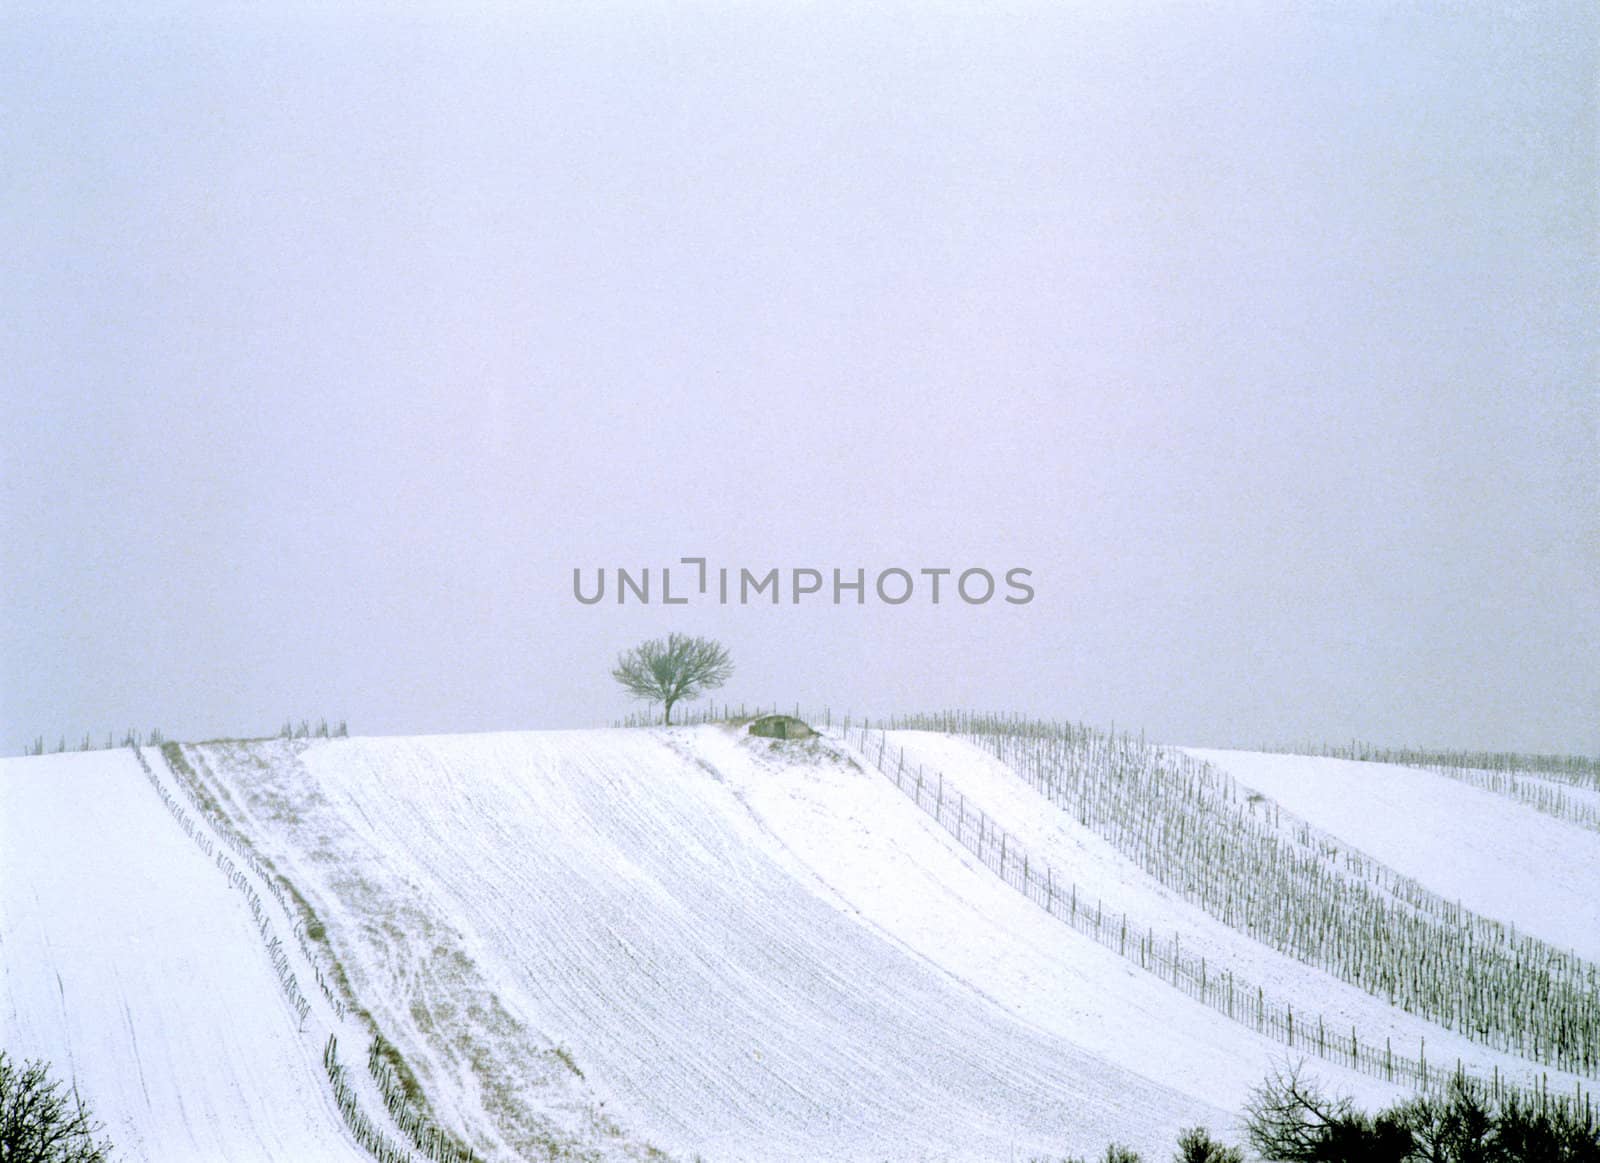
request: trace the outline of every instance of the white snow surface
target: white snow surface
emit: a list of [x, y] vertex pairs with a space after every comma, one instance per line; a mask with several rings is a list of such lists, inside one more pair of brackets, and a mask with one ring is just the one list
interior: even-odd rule
[[1549, 815], [1513, 799], [1421, 768], [1341, 759], [1187, 748], [1192, 756], [1213, 763], [1242, 784], [1278, 801], [1282, 806], [1448, 898], [1590, 960], [1600, 960], [1600, 833]]
[[127, 749], [0, 761], [0, 1046], [17, 1059], [43, 1058], [56, 1078], [76, 1087], [112, 1141], [120, 1160], [159, 1163], [370, 1159], [348, 1136], [327, 1086], [317, 1045], [302, 1037], [244, 901], [167, 812]]
[[[1182, 950], [1265, 990], [1268, 999], [1291, 1006], [1310, 1025], [1323, 1018], [1327, 1029], [1348, 1039], [1353, 1027], [1369, 1045], [1389, 1040], [1396, 1053], [1418, 1058], [1426, 1040], [1426, 1055], [1436, 1062], [1459, 1062], [1470, 1072], [1486, 1076], [1496, 1068], [1504, 1076], [1533, 1086], [1544, 1073], [1569, 1088], [1576, 1079], [1489, 1048], [1443, 1026], [1404, 1011], [1327, 972], [1305, 964], [1225, 924], [1160, 883], [1064, 809], [1059, 808], [1001, 760], [975, 743], [938, 732], [890, 731], [889, 741], [904, 751], [907, 761], [944, 774], [946, 794], [962, 793], [1065, 880], [1076, 883], [1080, 900], [1092, 908], [1098, 900], [1108, 912], [1127, 914], [1131, 923], [1165, 941], [1178, 934]], [[1467, 787], [1455, 781], [1446, 781], [1435, 809], [1443, 815], [1453, 810], [1454, 797]], [[1350, 1081], [1347, 1091], [1365, 1092], [1370, 1080]]]
[[[1112, 1140], [1164, 1157], [1180, 1127], [1201, 1123], [1237, 1139], [1236, 1115], [1249, 1090], [1288, 1053], [1061, 924], [1003, 883], [876, 771], [840, 758], [837, 741], [781, 746], [711, 727], [336, 741], [272, 752], [206, 749], [205, 764], [242, 823], [313, 903], [361, 999], [413, 1066], [442, 1118], [486, 1153], [528, 1151], [541, 1132], [617, 1150], [641, 1143], [710, 1159], [982, 1159], [1098, 1153]], [[495, 1045], [497, 1028], [515, 1031], [525, 1057], [547, 1062], [558, 1047], [582, 1073], [581, 1081], [536, 1069], [497, 1104], [483, 1100], [494, 1079], [474, 1065], [473, 1047]], [[1317, 1062], [1315, 1072], [1369, 1102], [1398, 1094], [1382, 1082]], [[1385, 1021], [1385, 1006], [1361, 1011]]]
[[[240, 754], [206, 756], [248, 828], [314, 904], [358, 994], [413, 1066], [446, 1123], [493, 1130], [479, 1149], [496, 1158], [531, 1152], [540, 1119], [582, 1135], [586, 1100], [615, 1125], [587, 1129], [584, 1146], [620, 1152], [639, 1142], [712, 1160], [988, 1160], [1102, 1151], [1110, 1139], [1165, 1153], [1182, 1126], [1229, 1127], [1245, 1091], [1269, 1066], [1274, 1048], [1186, 1000], [1050, 919], [980, 867], [879, 775], [830, 760], [769, 762], [765, 743], [706, 728], [334, 741], [307, 747], [291, 765], [280, 752], [264, 772]], [[560, 1046], [581, 1072], [585, 1096], [536, 1071], [496, 1104], [482, 1100], [507, 1054], [479, 1069], [469, 1047], [493, 1044], [497, 1028], [518, 1030], [530, 1059]], [[997, 999], [991, 986], [1014, 999], [1041, 990], [1023, 1009]], [[449, 1003], [453, 992], [479, 999], [475, 1007]]]
[[[750, 1160], [1006, 1160], [1100, 1154], [1112, 1140], [1165, 1159], [1180, 1128], [1201, 1123], [1236, 1143], [1245, 1096], [1288, 1052], [1072, 930], [1004, 884], [860, 756], [834, 738], [776, 744], [718, 726], [685, 728], [198, 745], [185, 748], [208, 795], [316, 912], [353, 995], [405, 1058], [438, 1120], [486, 1161], [539, 1157], [558, 1147], [580, 1158]], [[174, 821], [126, 750], [0, 761], [0, 1038], [9, 1052], [46, 1058], [77, 1083], [128, 1160], [362, 1159], [334, 1108], [319, 1059], [321, 1029], [339, 1029], [344, 1059], [363, 1086], [360, 1032], [312, 993], [311, 1032], [300, 1030], [241, 897]], [[1599, 853], [1581, 847], [1589, 833], [1446, 778], [1394, 767], [1407, 780], [1373, 779], [1370, 765], [1197, 751], [1321, 827], [1471, 906], [1581, 950], [1593, 938]], [[1453, 1055], [1518, 1074], [1511, 1063], [1234, 933], [1161, 887], [983, 751], [950, 737], [914, 732], [893, 738], [1084, 890], [1312, 1013], [1320, 1011], [1406, 1053], [1424, 1032], [1432, 1059]], [[1401, 1094], [1387, 1084], [1310, 1059], [1312, 1073], [1371, 1107]]]

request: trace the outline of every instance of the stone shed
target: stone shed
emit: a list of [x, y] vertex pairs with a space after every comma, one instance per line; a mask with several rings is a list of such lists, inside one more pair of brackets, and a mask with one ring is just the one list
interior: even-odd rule
[[752, 722], [749, 728], [749, 734], [763, 737], [779, 739], [799, 739], [813, 736], [817, 733], [800, 719], [788, 715], [774, 714], [759, 717]]

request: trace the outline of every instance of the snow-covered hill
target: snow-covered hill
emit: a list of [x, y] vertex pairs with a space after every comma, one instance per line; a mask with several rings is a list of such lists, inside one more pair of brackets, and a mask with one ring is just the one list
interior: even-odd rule
[[[1192, 749], [1191, 754], [1215, 764], [1243, 783], [1446, 896], [1589, 959], [1600, 960], [1600, 832], [1554, 818], [1512, 798], [1467, 785], [1422, 768], [1318, 757]], [[1575, 800], [1586, 793], [1570, 788]]]
[[301, 1020], [282, 989], [252, 913], [211, 858], [178, 827], [128, 750], [65, 754], [0, 762], [0, 1045], [17, 1057], [43, 1057], [57, 1076], [72, 1079], [124, 1159], [158, 1161], [362, 1160], [369, 1158], [349, 1136], [333, 1101], [315, 1042], [300, 1035]]
[[[1097, 1154], [1112, 1140], [1164, 1159], [1180, 1127], [1201, 1124], [1238, 1142], [1237, 1114], [1250, 1088], [1291, 1052], [1063, 924], [1003, 882], [840, 736], [778, 744], [717, 727], [207, 744], [147, 752], [154, 785], [127, 751], [8, 761], [0, 768], [0, 1012], [7, 1049], [46, 1057], [71, 1074], [131, 1159], [363, 1158], [331, 1097], [319, 1052], [333, 1031], [366, 1110], [398, 1141], [364, 1065], [367, 1037], [380, 1030], [415, 1085], [416, 1109], [483, 1159], [604, 1158], [1003, 1160]], [[894, 739], [1043, 860], [1115, 909], [1273, 991], [1281, 1001], [1375, 1042], [1519, 1078], [1528, 1067], [1248, 939], [1170, 893], [971, 743], [927, 732], [893, 732]], [[212, 844], [286, 887], [277, 922], [301, 976], [309, 1017], [291, 1005], [242, 893], [157, 797], [166, 785]], [[1262, 774], [1305, 761], [1251, 755], [1236, 776], [1355, 844], [1387, 842]], [[1551, 905], [1528, 886], [1484, 896], [1476, 906], [1508, 921], [1550, 926]], [[1505, 861], [1566, 841], [1570, 825], [1539, 815], [1502, 835]], [[1402, 810], [1449, 819], [1476, 790], [1443, 778], [1408, 797]], [[1371, 1103], [1402, 1093], [1385, 1080], [1315, 1060], [1321, 1078]], [[326, 994], [312, 985], [313, 962], [330, 969]], [[303, 949], [287, 938], [297, 921], [309, 937]], [[1435, 890], [1462, 896], [1453, 872]]]

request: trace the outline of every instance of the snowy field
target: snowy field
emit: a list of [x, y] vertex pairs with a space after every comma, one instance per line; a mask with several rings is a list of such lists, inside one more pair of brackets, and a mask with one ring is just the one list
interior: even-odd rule
[[[1066, 931], [977, 866], [880, 776], [834, 762], [769, 763], [765, 744], [709, 727], [674, 731], [601, 731], [338, 742], [277, 751], [265, 772], [241, 749], [206, 757], [253, 834], [264, 838], [317, 909], [357, 992], [413, 1065], [448, 1120], [494, 1130], [482, 1150], [529, 1153], [541, 1142], [584, 1132], [584, 1107], [617, 1120], [614, 1146], [641, 1140], [676, 1154], [722, 1159], [997, 1159], [1100, 1150], [1113, 1137], [1153, 1151], [1194, 1121], [1225, 1127], [1245, 1086], [1267, 1067], [1271, 1050], [1212, 1014], [1191, 1015], [1179, 1039], [1166, 1034], [1187, 1008], [1179, 996]], [[564, 1072], [536, 1069], [492, 1104], [481, 1099], [519, 1046], [540, 1064], [559, 1046], [581, 1073], [582, 1092], [558, 1085]], [[1154, 1044], [1188, 1064], [1163, 1078], [1137, 1069]], [[1111, 1057], [1094, 1048], [1126, 1041]]]
[[[234, 830], [313, 910], [351, 1015], [310, 989], [309, 1018], [288, 1002], [242, 896], [178, 825], [126, 749], [0, 763], [0, 1020], [4, 1046], [70, 1073], [128, 1159], [368, 1159], [346, 1132], [322, 1071], [321, 1042], [336, 1031], [353, 1074], [363, 1074], [367, 1014], [404, 1059], [436, 1120], [486, 1161], [534, 1158], [764, 1160], [1007, 1160], [1098, 1154], [1113, 1140], [1165, 1160], [1180, 1128], [1201, 1123], [1236, 1143], [1245, 1096], [1288, 1052], [1045, 914], [986, 868], [854, 750], [835, 738], [775, 744], [720, 727], [206, 744], [183, 748], [218, 848]], [[1306, 819], [1467, 905], [1595, 957], [1600, 837], [1455, 781], [1404, 768], [1277, 755], [1195, 752]], [[1267, 987], [1278, 999], [1409, 1054], [1425, 1036], [1431, 1057], [1516, 1076], [1526, 1068], [1242, 936], [1167, 891], [985, 752], [948, 735], [896, 731], [891, 738], [1098, 901]], [[1312, 1059], [1312, 1073], [1370, 1106], [1403, 1094], [1390, 1084]], [[147, 748], [157, 776], [179, 793], [180, 777]]]
[[298, 1035], [300, 1020], [283, 994], [250, 913], [219, 871], [169, 815], [127, 749], [0, 761], [0, 1043], [11, 1055], [49, 1060], [56, 1077], [73, 1079], [125, 1160], [200, 1161], [366, 1160], [367, 1156], [348, 1136], [330, 1094], [316, 1045]]
[[[1233, 929], [1163, 885], [1066, 811], [1056, 806], [992, 754], [972, 743], [942, 733], [894, 730], [888, 736], [913, 761], [945, 774], [947, 788], [961, 791], [1062, 876], [1076, 883], [1082, 898], [1099, 903], [1165, 938], [1181, 933], [1181, 947], [1256, 984], [1300, 1014], [1321, 1016], [1330, 1030], [1358, 1029], [1365, 1040], [1389, 1040], [1397, 1051], [1416, 1057], [1425, 1039], [1427, 1053], [1435, 1062], [1460, 1063], [1470, 1072], [1486, 1077], [1497, 1068], [1504, 1077], [1534, 1081], [1539, 1071], [1513, 1055], [1496, 1052], [1441, 1025], [1403, 1011], [1329, 973], [1307, 965]], [[1477, 790], [1436, 776], [1432, 801], [1410, 805], [1414, 811], [1444, 827], [1455, 818], [1461, 796]], [[1539, 881], [1523, 880], [1509, 911], [1490, 915], [1516, 921], [1519, 903], [1532, 910]], [[1455, 878], [1418, 876], [1431, 887], [1455, 900], [1460, 894]], [[1538, 816], [1542, 844], [1555, 841], [1564, 828], [1549, 817]], [[1340, 827], [1331, 827], [1313, 814], [1306, 818], [1373, 854], [1377, 853]], [[1281, 770], [1297, 757], [1273, 755], [1251, 756]], [[1197, 757], [1214, 758], [1214, 753], [1193, 752]], [[1352, 1083], [1349, 1089], [1360, 1092], [1362, 1083]], [[1508, 840], [1508, 848], [1528, 836]]]
[[1600, 959], [1600, 833], [1542, 813], [1511, 798], [1419, 768], [1339, 759], [1185, 748], [1312, 823], [1447, 897], [1589, 959]]

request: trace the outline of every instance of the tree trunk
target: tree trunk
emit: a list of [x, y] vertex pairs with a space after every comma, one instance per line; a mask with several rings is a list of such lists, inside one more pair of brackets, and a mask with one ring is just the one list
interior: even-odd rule
[[670, 716], [674, 700], [666, 700], [664, 703], [665, 721], [665, 725], [670, 726]]

